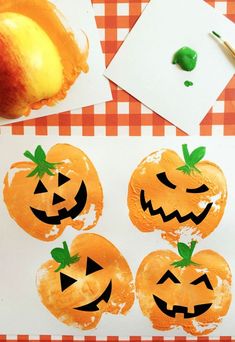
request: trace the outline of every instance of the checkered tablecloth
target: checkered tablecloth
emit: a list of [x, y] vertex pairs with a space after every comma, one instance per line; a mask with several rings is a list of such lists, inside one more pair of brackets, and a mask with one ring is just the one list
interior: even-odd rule
[[[29, 133], [40, 135], [58, 134], [61, 135], [78, 135], [91, 136], [95, 135], [110, 136], [125, 135], [129, 136], [152, 135], [156, 136], [173, 135], [183, 135], [183, 132], [173, 126], [161, 117], [144, 106], [128, 94], [113, 84], [111, 86], [114, 100], [105, 104], [92, 106], [79, 110], [27, 121], [11, 125], [0, 129], [1, 134], [6, 134], [23, 135]], [[96, 16], [97, 25], [99, 30], [101, 42], [107, 66], [121, 45], [126, 36], [137, 20], [148, 1], [144, 0], [92, 0]], [[200, 135], [235, 135], [235, 76], [218, 99], [213, 107], [201, 123], [200, 130]], [[223, 0], [219, 1], [207, 0], [207, 3], [213, 6], [221, 13], [225, 15], [235, 23], [235, 0]]]
[[216, 338], [203, 337], [193, 338], [180, 337], [170, 338], [165, 338], [161, 336], [157, 336], [150, 338], [146, 338], [138, 336], [133, 336], [120, 339], [118, 336], [111, 336], [104, 338], [100, 338], [93, 336], [81, 338], [82, 337], [64, 336], [55, 336], [53, 337], [48, 335], [32, 336], [24, 335], [10, 336], [4, 335], [0, 335], [0, 340], [1, 342], [5, 341], [10, 342], [65, 342], [211, 342], [209, 341], [218, 342], [235, 342], [235, 340], [229, 336], [225, 336]]
[[[108, 103], [89, 107], [75, 112], [59, 114], [15, 124], [0, 128], [0, 133], [5, 134], [23, 135], [30, 133], [41, 135], [57, 134], [62, 135], [82, 135], [86, 136], [101, 135], [109, 136], [126, 135], [130, 136], [151, 135], [157, 136], [172, 135], [184, 135], [181, 131], [177, 129], [168, 122], [155, 113], [151, 111], [125, 92], [120, 89], [115, 85], [111, 84], [114, 100]], [[148, 1], [144, 0], [93, 0], [94, 8], [101, 41], [106, 60], [107, 66], [121, 45], [126, 36], [137, 20]], [[202, 122], [200, 132], [201, 135], [235, 135], [235, 76], [220, 96], [211, 110]], [[17, 342], [17, 341], [70, 342], [74, 341], [81, 342], [145, 342], [149, 341], [160, 342], [166, 341], [171, 342], [189, 341], [192, 342], [205, 342], [209, 341], [220, 342], [235, 342], [233, 338], [226, 336], [215, 338], [206, 337], [192, 338], [178, 337], [174, 338], [154, 337], [151, 339], [138, 336], [127, 337], [126, 339], [120, 339], [114, 336], [105, 338], [91, 337], [78, 338], [71, 336], [20, 336], [0, 335], [0, 341]], [[217, 1], [207, 0], [207, 3], [213, 6], [221, 13], [225, 15], [235, 23], [235, 0], [229, 0]]]
[[138, 336], [133, 336], [120, 339], [118, 336], [109, 336], [105, 338], [99, 338], [95, 336], [86, 337], [82, 338], [81, 337], [65, 336], [55, 336], [53, 337], [49, 335], [32, 336], [24, 335], [10, 336], [4, 335], [0, 335], [0, 340], [1, 342], [5, 341], [10, 342], [65, 342], [211, 342], [209, 341], [218, 342], [235, 342], [235, 340], [229, 336], [225, 336], [216, 338], [203, 337], [193, 338], [180, 337], [170, 338], [165, 338], [161, 336], [157, 336], [150, 338], [146, 338]]

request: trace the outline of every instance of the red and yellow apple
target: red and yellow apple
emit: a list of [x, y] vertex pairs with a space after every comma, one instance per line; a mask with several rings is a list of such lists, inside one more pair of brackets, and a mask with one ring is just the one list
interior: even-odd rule
[[0, 0], [0, 116], [11, 119], [30, 114], [31, 109], [38, 109], [45, 105], [52, 105], [66, 97], [67, 92], [82, 71], [87, 72], [89, 68], [87, 64], [88, 50], [88, 42], [86, 47], [83, 52], [79, 47], [72, 33], [64, 26], [54, 5], [46, 0], [36, 0], [32, 2], [24, 0], [15, 1], [11, 0], [7, 1]]

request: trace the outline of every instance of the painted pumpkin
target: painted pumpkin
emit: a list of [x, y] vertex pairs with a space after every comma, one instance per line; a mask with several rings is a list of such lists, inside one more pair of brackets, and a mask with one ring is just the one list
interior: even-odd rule
[[55, 239], [62, 234], [64, 230], [68, 225], [78, 230], [83, 229], [89, 229], [95, 226], [102, 212], [103, 204], [103, 194], [100, 182], [95, 168], [84, 152], [74, 146], [67, 144], [57, 144], [52, 147], [46, 155], [41, 146], [38, 146], [34, 155], [27, 150], [24, 155], [32, 160], [18, 162], [12, 165], [4, 180], [4, 200], [11, 216], [15, 220], [18, 225], [35, 238], [46, 241], [50, 241]]
[[[99, 322], [103, 313], [120, 314], [126, 314], [133, 304], [134, 300], [134, 288], [132, 275], [129, 267], [125, 259], [114, 245], [105, 238], [95, 234], [81, 234], [74, 239], [69, 252], [66, 242], [63, 243], [65, 249], [59, 248], [54, 249], [51, 254], [54, 260], [50, 260], [42, 265], [37, 274], [37, 281], [38, 291], [42, 301], [45, 306], [57, 319], [66, 324], [85, 330], [95, 328]], [[60, 264], [58, 268], [58, 261]]]
[[79, 47], [72, 32], [66, 26], [62, 21], [62, 17], [53, 4], [46, 0], [0, 0], [0, 116], [11, 119], [17, 118], [23, 115], [28, 115], [32, 109], [38, 109], [45, 105], [51, 106], [55, 104], [66, 97], [67, 92], [81, 72], [88, 72], [88, 66], [87, 62], [89, 46], [87, 38], [84, 37], [85, 44], [84, 48]]
[[218, 325], [221, 321], [222, 317], [227, 314], [231, 301], [231, 273], [228, 265], [224, 258], [217, 253], [211, 250], [203, 250], [194, 255], [193, 260], [191, 260], [193, 251], [196, 243], [192, 242], [191, 246], [182, 243], [178, 243], [178, 249], [181, 256], [182, 260], [173, 252], [169, 250], [160, 250], [150, 253], [142, 262], [137, 272], [136, 283], [137, 294], [142, 312], [151, 322], [154, 329], [165, 331], [181, 326], [187, 333], [194, 335], [203, 335], [211, 333]]
[[188, 150], [187, 145], [183, 145], [183, 151], [185, 162], [174, 151], [166, 149], [159, 150], [153, 153], [143, 160], [132, 175], [129, 183], [128, 198], [129, 216], [134, 225], [140, 230], [144, 232], [150, 232], [156, 230], [162, 231], [162, 237], [166, 239], [171, 243], [175, 245], [181, 239], [182, 235], [187, 235], [189, 240], [198, 240], [207, 236], [217, 227], [223, 215], [226, 203], [227, 195], [226, 181], [222, 170], [215, 164], [209, 161], [202, 161], [205, 154], [205, 147], [199, 147], [190, 154]]

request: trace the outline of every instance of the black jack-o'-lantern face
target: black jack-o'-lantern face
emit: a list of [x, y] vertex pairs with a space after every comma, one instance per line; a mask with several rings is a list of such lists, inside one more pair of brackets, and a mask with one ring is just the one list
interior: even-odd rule
[[[31, 207], [30, 208], [35, 216], [41, 221], [47, 224], [53, 225], [57, 225], [61, 223], [61, 221], [67, 218], [71, 218], [74, 219], [81, 213], [84, 208], [86, 204], [87, 198], [87, 190], [84, 181], [82, 181], [79, 189], [74, 199], [76, 203], [72, 208], [68, 209], [64, 207], [58, 210], [58, 214], [53, 216], [48, 216], [46, 212], [42, 210], [39, 210], [35, 208]], [[34, 192], [35, 195], [44, 194], [48, 192], [46, 187], [40, 179]], [[53, 192], [52, 201], [51, 205], [54, 206], [67, 200], [55, 192]], [[67, 182], [72, 181], [68, 177], [59, 172], [58, 175], [58, 188], [60, 188]], [[67, 190], [61, 190], [66, 194]]]
[[103, 313], [110, 313], [115, 315], [127, 313], [134, 302], [134, 290], [133, 279], [130, 268], [118, 249], [108, 240], [96, 234], [79, 234], [73, 241], [70, 251], [65, 241], [62, 248], [56, 248], [51, 251], [51, 255], [54, 260], [49, 260], [42, 265], [37, 274], [37, 280], [38, 290], [42, 301], [45, 306], [54, 316], [65, 324], [75, 326], [85, 330], [91, 329], [96, 327]]
[[76, 147], [68, 144], [56, 144], [46, 153], [40, 145], [36, 149], [34, 154], [27, 150], [23, 155], [31, 161], [21, 161], [12, 165], [4, 180], [4, 200], [11, 217], [16, 221], [17, 225], [21, 227], [32, 236], [43, 241], [52, 241], [59, 237], [67, 227], [72, 227], [78, 230], [86, 230], [94, 227], [102, 213], [103, 207], [103, 192], [96, 169], [85, 153]]
[[[98, 308], [99, 303], [103, 301], [107, 304], [109, 300], [111, 295], [112, 287], [112, 280], [110, 280], [110, 281], [106, 288], [100, 296], [91, 302], [87, 304], [73, 308], [76, 310], [85, 311], [99, 311], [99, 306]], [[64, 291], [78, 281], [78, 280], [65, 274], [61, 272], [60, 273], [61, 290], [62, 292]], [[87, 257], [87, 261], [86, 270], [85, 276], [87, 276], [103, 269], [103, 267], [101, 266], [93, 260], [91, 258]]]
[[226, 203], [227, 194], [226, 181], [222, 171], [217, 165], [208, 161], [201, 161], [205, 154], [205, 148], [199, 147], [190, 154], [188, 150], [187, 145], [183, 145], [185, 162], [173, 150], [160, 150], [146, 157], [136, 169], [133, 174], [129, 183], [128, 198], [129, 215], [134, 225], [143, 232], [150, 232], [156, 230], [160, 230], [163, 238], [167, 240], [174, 245], [178, 242], [185, 231], [190, 234], [192, 239], [204, 238], [214, 230], [220, 221], [223, 215]]
[[[211, 307], [212, 303], [198, 304], [197, 303], [194, 307], [194, 312], [188, 312], [188, 306], [174, 305], [172, 309], [167, 309], [168, 303], [157, 296], [153, 294], [153, 297], [156, 304], [161, 311], [165, 314], [170, 317], [174, 317], [179, 313], [183, 314], [184, 319], [192, 318], [196, 317], [204, 313]], [[206, 288], [213, 291], [213, 288], [209, 280], [208, 275], [204, 274], [191, 282], [190, 284], [195, 286], [201, 283], [205, 284]], [[168, 279], [172, 281], [173, 283], [177, 284], [181, 284], [181, 283], [173, 273], [169, 270], [166, 271], [166, 272], [157, 283], [158, 285], [160, 284], [164, 284]]]
[[[183, 223], [191, 220], [195, 225], [199, 225], [206, 217], [208, 215], [213, 203], [210, 202], [206, 204], [205, 208], [196, 216], [192, 211], [182, 216], [177, 209], [172, 212], [166, 215], [162, 206], [161, 206], [156, 209], [153, 208], [153, 205], [151, 200], [146, 201], [145, 195], [145, 191], [143, 188], [140, 193], [140, 200], [141, 206], [144, 211], [148, 210], [150, 215], [153, 216], [159, 215], [164, 223], [171, 221], [175, 218], [179, 223]], [[178, 187], [170, 181], [167, 177], [166, 172], [156, 174], [156, 177], [160, 183], [173, 190]], [[204, 183], [198, 187], [191, 189], [189, 188], [185, 189], [185, 193], [197, 194], [201, 194], [209, 191], [209, 189]]]

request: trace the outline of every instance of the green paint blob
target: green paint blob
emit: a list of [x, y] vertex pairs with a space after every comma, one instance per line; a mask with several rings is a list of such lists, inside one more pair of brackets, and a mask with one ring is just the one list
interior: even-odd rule
[[193, 82], [187, 80], [187, 81], [184, 82], [184, 85], [187, 87], [193, 86]]
[[188, 47], [183, 47], [175, 53], [173, 60], [173, 64], [177, 64], [185, 71], [191, 71], [195, 69], [197, 62], [197, 56], [198, 58], [197, 52], [192, 49]]

